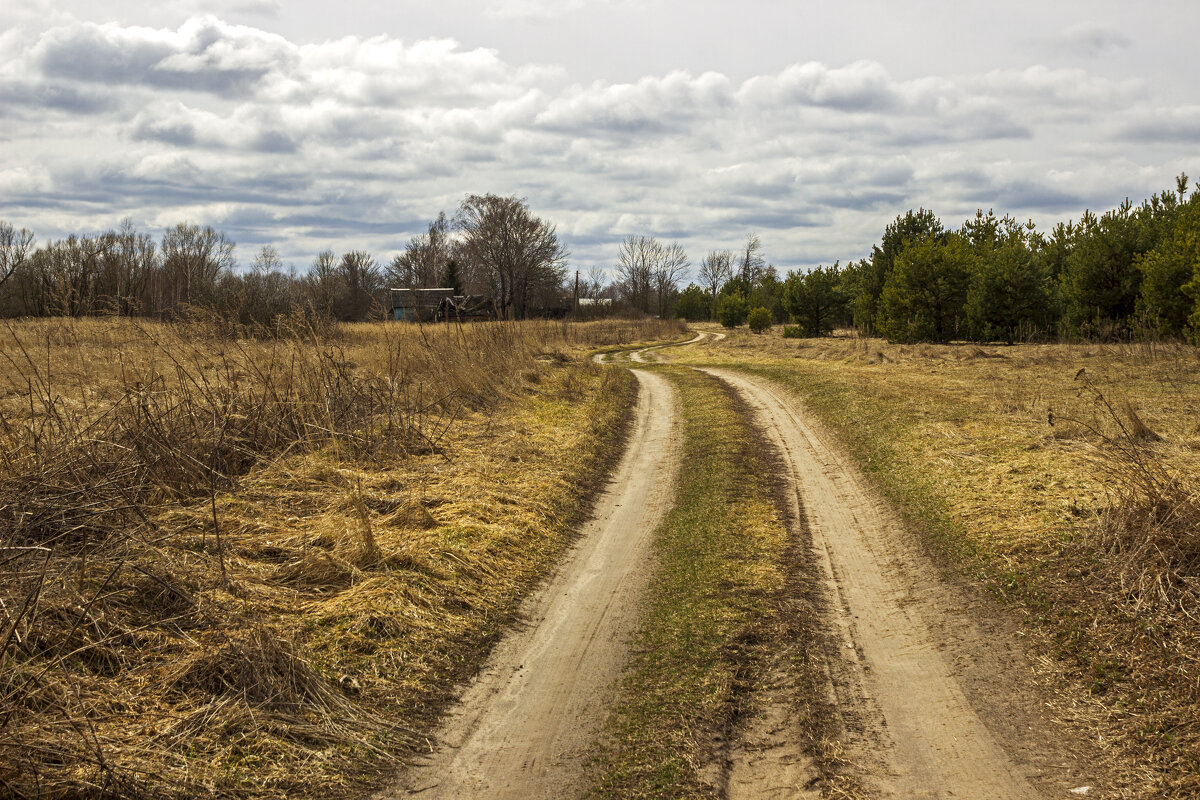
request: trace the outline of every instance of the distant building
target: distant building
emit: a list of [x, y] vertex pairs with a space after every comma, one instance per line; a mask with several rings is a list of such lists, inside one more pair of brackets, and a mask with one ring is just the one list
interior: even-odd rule
[[495, 304], [489, 297], [454, 295], [452, 288], [434, 288], [430, 289], [391, 289], [391, 319], [411, 322], [464, 321], [481, 321], [496, 320], [498, 316]]
[[453, 288], [413, 289], [390, 289], [392, 311], [391, 319], [402, 321], [432, 322], [439, 318], [439, 311], [445, 303], [453, 304], [454, 292]]
[[579, 298], [578, 301], [579, 308], [604, 307], [612, 307], [612, 298]]

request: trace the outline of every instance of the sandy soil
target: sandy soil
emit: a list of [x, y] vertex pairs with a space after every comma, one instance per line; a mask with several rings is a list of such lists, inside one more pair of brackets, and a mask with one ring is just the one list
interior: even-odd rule
[[637, 624], [640, 597], [648, 579], [649, 537], [670, 507], [680, 448], [674, 390], [663, 377], [638, 370], [639, 398], [635, 426], [625, 454], [576, 545], [547, 585], [522, 607], [526, 624], [503, 640], [444, 724], [433, 753], [411, 767], [398, 786], [377, 795], [378, 800], [418, 795], [423, 798], [520, 798], [524, 800], [570, 797], [579, 786], [584, 757], [607, 713], [626, 657], [628, 639]]
[[[801, 406], [765, 381], [726, 370], [706, 369], [731, 385], [743, 396], [789, 468], [793, 511], [807, 521], [828, 597], [831, 687], [851, 760], [863, 781], [881, 798], [1004, 798], [1009, 800], [1070, 795], [1069, 790], [1096, 784], [1080, 772], [1081, 758], [1040, 711], [1037, 695], [1028, 685], [1029, 665], [1014, 631], [998, 619], [979, 618], [980, 603], [943, 582], [923, 551], [903, 536], [903, 529], [832, 440], [804, 415]], [[744, 792], [742, 796], [785, 796], [760, 765], [748, 762], [740, 767], [745, 783], [765, 790]], [[786, 725], [776, 719], [770, 729], [786, 731]], [[768, 746], [787, 748], [778, 735]]]
[[[785, 465], [790, 516], [811, 540], [826, 602], [823, 617], [829, 673], [826, 702], [834, 708], [851, 769], [875, 798], [994, 798], [1009, 800], [1070, 796], [1070, 790], [1089, 785], [1089, 796], [1104, 797], [1079, 748], [1043, 714], [1039, 691], [1030, 685], [1031, 663], [1019, 640], [1019, 631], [975, 594], [944, 579], [829, 436], [805, 414], [798, 402], [764, 380], [727, 370], [706, 369], [740, 393]], [[648, 575], [649, 537], [670, 506], [680, 449], [674, 391], [662, 376], [635, 370], [641, 388], [635, 428], [627, 451], [576, 546], [547, 586], [522, 608], [527, 623], [504, 639], [448, 718], [431, 753], [377, 800], [419, 795], [424, 798], [557, 798], [577, 795], [586, 756], [613, 700]], [[744, 725], [740, 740], [731, 744], [723, 794], [732, 800], [820, 797], [818, 770], [791, 721], [786, 674], [778, 674], [764, 690], [762, 712]], [[644, 350], [623, 355], [635, 364], [655, 359]], [[702, 333], [683, 345], [719, 340], [724, 334]]]

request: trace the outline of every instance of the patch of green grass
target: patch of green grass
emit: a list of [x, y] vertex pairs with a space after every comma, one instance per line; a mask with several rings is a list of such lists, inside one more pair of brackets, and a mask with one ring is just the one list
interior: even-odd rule
[[785, 588], [789, 536], [770, 490], [769, 470], [757, 438], [735, 396], [716, 379], [690, 370], [665, 370], [679, 392], [685, 444], [675, 506], [655, 535], [657, 568], [646, 613], [623, 688], [623, 698], [609, 720], [606, 743], [594, 763], [592, 796], [600, 798], [717, 797], [725, 759], [720, 751], [768, 660], [777, 598]]

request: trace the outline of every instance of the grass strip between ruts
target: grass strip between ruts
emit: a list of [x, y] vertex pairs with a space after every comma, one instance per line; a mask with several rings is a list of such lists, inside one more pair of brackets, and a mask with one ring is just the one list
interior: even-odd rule
[[591, 795], [603, 798], [719, 796], [726, 759], [721, 751], [769, 656], [769, 632], [777, 599], [784, 586], [789, 536], [772, 496], [764, 451], [737, 397], [718, 380], [691, 370], [666, 369], [678, 392], [683, 428], [683, 455], [675, 506], [655, 535], [656, 574], [647, 599], [645, 620], [635, 642], [619, 702], [612, 713], [601, 750], [593, 762]]

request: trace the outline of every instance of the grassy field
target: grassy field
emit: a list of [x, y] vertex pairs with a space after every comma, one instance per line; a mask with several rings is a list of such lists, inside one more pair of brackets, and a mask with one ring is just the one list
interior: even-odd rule
[[357, 325], [317, 330], [302, 325], [274, 339], [240, 338], [204, 321], [173, 325], [117, 320], [11, 322], [0, 335], [0, 793], [18, 797], [334, 797], [355, 795], [391, 774], [405, 754], [421, 748], [455, 684], [471, 674], [525, 595], [555, 562], [618, 448], [635, 387], [629, 374], [593, 365], [586, 355], [594, 348], [673, 338], [680, 328], [668, 323], [545, 323], [444, 326]]
[[790, 340], [738, 332], [716, 346], [679, 353], [684, 361], [743, 368], [785, 385], [835, 430], [883, 492], [903, 511], [950, 570], [976, 578], [1026, 618], [1047, 653], [1041, 678], [1056, 695], [1056, 713], [1089, 731], [1111, 756], [1126, 796], [1193, 798], [1200, 789], [1200, 662], [1200, 356], [1194, 348], [1177, 345], [898, 346], [871, 339]]

